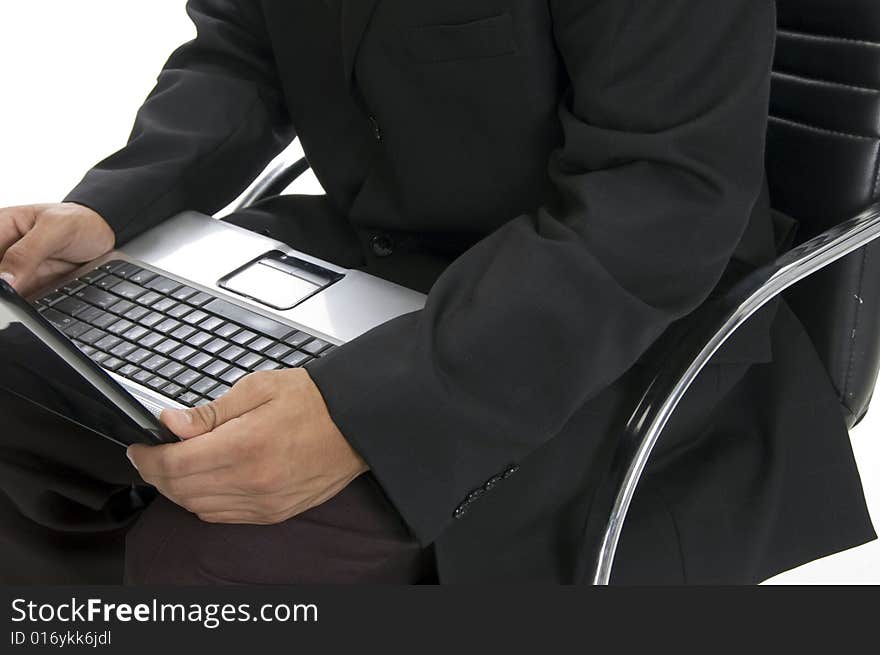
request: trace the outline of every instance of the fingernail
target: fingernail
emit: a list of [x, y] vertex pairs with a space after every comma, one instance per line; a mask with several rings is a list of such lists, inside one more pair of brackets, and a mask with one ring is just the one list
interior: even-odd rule
[[15, 284], [14, 283], [16, 278], [12, 273], [4, 272], [0, 272], [0, 279], [6, 282], [11, 286]]
[[131, 454], [130, 449], [126, 449], [126, 455], [129, 460], [131, 464], [135, 469], [135, 470], [139, 470]]

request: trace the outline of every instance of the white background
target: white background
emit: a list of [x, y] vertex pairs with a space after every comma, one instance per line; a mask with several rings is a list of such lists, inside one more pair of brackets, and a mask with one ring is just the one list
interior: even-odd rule
[[[194, 35], [194, 29], [185, 14], [183, 0], [0, 0], [0, 206], [60, 200], [90, 166], [125, 143], [134, 115], [171, 50]], [[777, 583], [880, 583], [880, 546], [877, 542], [813, 563], [773, 579]], [[853, 432], [853, 444], [875, 521], [880, 515], [880, 412], [878, 408]], [[298, 191], [321, 192], [313, 176], [297, 182]]]

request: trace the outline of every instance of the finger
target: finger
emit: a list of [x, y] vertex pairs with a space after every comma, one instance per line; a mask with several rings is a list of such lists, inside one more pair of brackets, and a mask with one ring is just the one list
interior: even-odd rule
[[242, 379], [228, 392], [217, 400], [191, 409], [173, 410], [164, 410], [161, 416], [161, 421], [176, 435], [185, 440], [210, 433], [230, 421], [258, 408], [271, 400], [274, 394], [273, 384], [259, 374], [252, 374]]
[[12, 279], [11, 284], [18, 290], [23, 289], [41, 264], [66, 245], [67, 229], [61, 222], [51, 221], [47, 222], [38, 222], [19, 239], [7, 248], [0, 263], [0, 272], [4, 273], [4, 280]]
[[237, 437], [240, 432], [236, 430], [236, 421], [226, 423], [224, 431], [218, 430], [205, 436], [201, 439], [193, 439], [176, 443], [153, 446], [136, 444], [129, 447], [127, 454], [133, 465], [147, 482], [169, 478], [180, 478], [200, 473], [205, 473], [236, 465], [241, 460], [241, 449]]
[[19, 228], [19, 208], [12, 209], [0, 210], [0, 258], [2, 258], [8, 248], [14, 243], [20, 239], [25, 231]]

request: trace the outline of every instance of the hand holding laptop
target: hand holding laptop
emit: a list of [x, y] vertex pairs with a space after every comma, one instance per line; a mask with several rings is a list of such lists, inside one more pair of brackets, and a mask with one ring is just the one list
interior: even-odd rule
[[212, 403], [185, 410], [165, 410], [161, 419], [183, 442], [152, 447], [135, 445], [128, 449], [129, 456], [143, 478], [174, 502], [211, 523], [265, 524], [279, 523], [325, 502], [340, 492], [354, 479], [369, 469], [366, 463], [350, 446], [331, 419], [321, 394], [304, 368], [280, 371], [254, 373], [242, 379], [228, 393]]
[[46, 285], [54, 279], [69, 273], [81, 265], [97, 258], [112, 250], [115, 242], [114, 232], [98, 213], [86, 207], [72, 203], [41, 204], [0, 209], [0, 276], [22, 294]]

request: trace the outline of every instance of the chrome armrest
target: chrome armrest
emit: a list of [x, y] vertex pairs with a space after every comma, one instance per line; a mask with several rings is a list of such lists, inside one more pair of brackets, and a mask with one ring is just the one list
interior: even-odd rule
[[305, 157], [292, 162], [288, 159], [281, 157], [272, 162], [237, 200], [223, 212], [230, 213], [242, 210], [268, 197], [280, 194], [295, 180], [310, 168], [309, 164]]
[[[667, 353], [664, 362], [647, 388], [626, 426], [623, 437], [618, 445], [607, 477], [600, 483], [585, 534], [586, 543], [591, 549], [592, 558], [584, 561], [593, 563], [592, 584], [609, 585], [615, 555], [625, 520], [637, 487], [655, 446], [682, 398], [716, 351], [757, 311], [789, 287], [880, 237], [880, 202], [858, 215], [791, 250], [772, 263], [753, 272], [722, 297], [706, 305], [695, 313], [688, 335]], [[580, 571], [578, 580], [586, 576]]]

